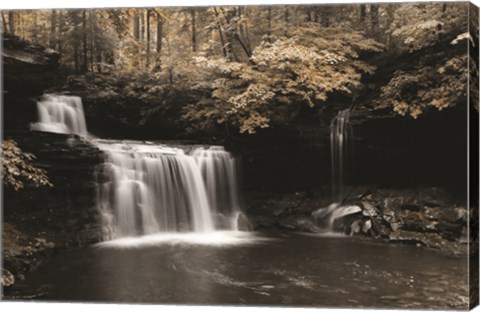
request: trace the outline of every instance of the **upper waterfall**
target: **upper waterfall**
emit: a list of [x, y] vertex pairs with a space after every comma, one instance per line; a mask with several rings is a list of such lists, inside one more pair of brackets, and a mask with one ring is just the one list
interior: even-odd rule
[[88, 135], [81, 97], [49, 94], [48, 94], [43, 96], [37, 103], [38, 122], [31, 124], [31, 130], [60, 133], [66, 133], [84, 135]]

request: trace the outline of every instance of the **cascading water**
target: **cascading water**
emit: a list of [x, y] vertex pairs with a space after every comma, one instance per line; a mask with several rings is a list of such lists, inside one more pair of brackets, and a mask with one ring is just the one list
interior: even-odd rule
[[353, 131], [349, 122], [352, 110], [349, 108], [338, 112], [337, 116], [333, 119], [330, 126], [331, 159], [332, 181], [332, 191], [333, 203], [328, 206], [316, 210], [312, 212], [312, 216], [317, 223], [321, 223], [325, 228], [326, 231], [331, 232], [334, 230], [334, 226], [335, 220], [351, 214], [357, 213], [361, 211], [360, 207], [353, 205], [341, 205], [345, 196], [344, 191], [344, 183], [346, 163], [350, 146], [350, 141], [353, 136]]
[[337, 116], [332, 121], [330, 127], [331, 158], [332, 178], [332, 194], [335, 201], [342, 201], [344, 194], [344, 185], [346, 153], [349, 147], [349, 141], [352, 136], [352, 129], [349, 124], [351, 109], [346, 109], [338, 112]]
[[198, 148], [193, 151], [192, 155], [195, 159], [201, 171], [211, 209], [219, 217], [227, 218], [225, 224], [230, 220], [231, 224], [229, 228], [234, 229], [236, 226], [237, 216], [240, 212], [239, 192], [238, 181], [238, 160], [219, 146], [213, 146], [207, 149], [203, 148]]
[[[216, 230], [236, 230], [240, 213], [237, 160], [222, 147], [214, 146], [209, 148], [180, 146], [176, 147], [143, 142], [127, 141], [92, 140], [106, 155], [106, 161], [96, 168], [97, 195], [96, 204], [102, 215], [102, 235], [105, 240], [165, 232], [212, 232]], [[39, 131], [77, 134], [87, 137], [88, 133], [81, 99], [80, 97], [59, 95], [45, 95], [37, 103], [39, 122], [32, 124], [30, 129]]]
[[108, 155], [105, 163], [99, 166], [96, 174], [98, 186], [97, 205], [103, 217], [103, 238], [108, 239], [151, 234], [162, 232], [209, 232], [219, 229], [235, 230], [235, 221], [239, 211], [236, 160], [221, 147], [195, 148], [188, 154], [181, 148], [134, 142], [103, 141], [99, 139], [96, 144]]
[[80, 97], [75, 96], [53, 95], [44, 95], [37, 103], [37, 107], [39, 122], [31, 124], [31, 130], [60, 133], [67, 133], [83, 135], [87, 135], [87, 128], [84, 115], [82, 101]]

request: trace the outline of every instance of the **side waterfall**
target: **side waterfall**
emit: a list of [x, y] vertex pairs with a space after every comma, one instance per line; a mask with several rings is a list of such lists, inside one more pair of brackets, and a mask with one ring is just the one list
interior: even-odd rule
[[332, 180], [331, 184], [333, 203], [328, 206], [313, 211], [311, 215], [316, 222], [323, 225], [326, 231], [331, 232], [334, 230], [334, 226], [335, 220], [351, 214], [357, 213], [361, 211], [360, 207], [353, 205], [341, 205], [345, 195], [344, 186], [344, 182], [347, 157], [351, 146], [351, 140], [353, 136], [353, 131], [350, 123], [351, 109], [349, 108], [338, 112], [337, 116], [333, 119], [330, 125], [331, 162]]
[[31, 124], [31, 130], [60, 133], [67, 133], [83, 135], [87, 135], [87, 128], [81, 98], [76, 96], [52, 95], [45, 95], [37, 102], [38, 122]]
[[332, 180], [332, 194], [335, 201], [339, 201], [343, 200], [344, 192], [345, 162], [350, 143], [350, 140], [352, 136], [352, 129], [349, 124], [351, 109], [346, 109], [338, 112], [337, 116], [332, 121], [330, 127], [331, 160]]
[[[204, 147], [178, 146], [174, 147], [150, 142], [106, 140], [91, 140], [106, 155], [104, 163], [96, 167], [95, 174], [97, 189], [96, 205], [102, 217], [102, 235], [104, 240], [166, 232], [212, 232], [218, 230], [237, 230], [237, 221], [241, 213], [239, 200], [238, 171], [238, 160], [221, 146]], [[37, 103], [39, 122], [30, 125], [32, 130], [62, 133], [71, 133], [88, 136], [81, 98], [72, 96], [54, 95], [46, 95]]]

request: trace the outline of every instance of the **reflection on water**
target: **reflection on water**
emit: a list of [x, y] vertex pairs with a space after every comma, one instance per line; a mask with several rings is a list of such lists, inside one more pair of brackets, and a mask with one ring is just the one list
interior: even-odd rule
[[375, 241], [354, 239], [347, 237], [322, 237], [303, 235], [256, 236], [250, 238], [251, 233], [225, 232], [215, 237], [200, 238], [181, 234], [157, 236], [109, 242], [90, 248], [59, 255], [27, 277], [23, 286], [26, 294], [40, 291], [48, 293], [44, 300], [199, 304], [272, 305], [334, 307], [448, 308], [464, 309], [467, 303], [467, 258], [453, 258], [420, 247], [387, 245]]

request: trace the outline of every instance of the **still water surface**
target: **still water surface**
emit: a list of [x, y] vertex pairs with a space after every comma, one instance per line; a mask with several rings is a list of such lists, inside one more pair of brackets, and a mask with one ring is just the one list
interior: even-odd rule
[[191, 235], [152, 236], [140, 239], [124, 239], [66, 253], [57, 256], [26, 277], [23, 287], [32, 292], [41, 291], [47, 294], [42, 300], [56, 301], [117, 302], [179, 304], [264, 305], [334, 307], [379, 307], [464, 309], [467, 303], [467, 257], [454, 258], [421, 247], [386, 244], [365, 239], [291, 234], [273, 236], [249, 233], [218, 233], [209, 236]]

